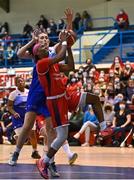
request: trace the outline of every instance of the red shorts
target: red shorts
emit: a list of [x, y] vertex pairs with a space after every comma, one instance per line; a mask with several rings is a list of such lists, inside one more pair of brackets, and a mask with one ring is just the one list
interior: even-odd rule
[[74, 91], [74, 92], [66, 96], [69, 98], [67, 98], [68, 104], [68, 108], [70, 112], [73, 112], [77, 110], [80, 100], [81, 94], [80, 92]]
[[49, 111], [51, 115], [52, 120], [53, 128], [55, 128], [59, 126], [69, 125], [67, 124], [69, 124], [68, 119], [68, 105], [67, 100], [65, 96], [65, 95], [61, 97], [56, 99], [47, 99], [47, 104]]

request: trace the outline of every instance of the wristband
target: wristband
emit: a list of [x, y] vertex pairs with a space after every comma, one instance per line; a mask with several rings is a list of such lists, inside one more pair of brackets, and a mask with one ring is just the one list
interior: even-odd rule
[[62, 44], [63, 45], [67, 45], [67, 41], [63, 41]]

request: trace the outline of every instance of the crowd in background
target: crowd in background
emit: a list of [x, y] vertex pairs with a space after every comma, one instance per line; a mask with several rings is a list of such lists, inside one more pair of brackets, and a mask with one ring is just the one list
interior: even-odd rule
[[[61, 30], [65, 29], [66, 25], [64, 18], [59, 19], [57, 23], [54, 19], [48, 19], [42, 14], [37, 22], [34, 27], [30, 24], [30, 21], [27, 21], [22, 30], [22, 34], [15, 36], [10, 35], [10, 29], [8, 23], [9, 22], [4, 22], [4, 23], [0, 25], [0, 64], [1, 66], [5, 65], [5, 60], [6, 60], [8, 65], [11, 66], [15, 64], [20, 64], [22, 63], [20, 59], [18, 59], [16, 54], [18, 49], [22, 46], [27, 42], [27, 38], [31, 38], [32, 37], [32, 33], [35, 28], [39, 28], [48, 33], [49, 37], [52, 41], [57, 42], [59, 33]], [[84, 31], [89, 31], [93, 30], [93, 22], [90, 14], [89, 14], [86, 10], [81, 13], [77, 12], [73, 20], [73, 30], [77, 32], [77, 33], [81, 33]], [[129, 19], [127, 14], [122, 8], [119, 13], [115, 19], [116, 19], [116, 23], [114, 24], [115, 28], [117, 28], [123, 30], [127, 30], [129, 27]], [[19, 38], [21, 40], [15, 40]]]
[[[103, 106], [104, 118], [108, 127], [115, 127], [122, 132], [122, 137], [119, 142], [121, 142], [125, 135], [126, 131], [129, 131], [134, 125], [133, 120], [134, 122], [134, 68], [129, 61], [123, 63], [120, 57], [116, 56], [113, 61], [111, 67], [106, 71], [101, 70], [101, 71], [98, 70], [90, 58], [87, 59], [85, 67], [80, 66], [78, 70], [73, 72], [69, 73], [68, 77], [65, 76], [65, 80], [69, 85], [73, 87], [77, 86], [78, 91], [84, 92], [88, 92], [93, 93], [100, 97], [100, 100]], [[89, 141], [90, 131], [98, 131], [94, 125], [97, 120], [95, 116], [91, 106], [84, 109], [79, 109], [75, 112], [73, 114], [69, 115], [70, 119], [70, 132], [74, 130], [77, 134], [74, 135], [75, 139], [79, 139], [81, 134], [85, 131], [85, 143], [81, 146], [90, 146]], [[7, 22], [0, 25], [0, 65], [4, 65], [7, 58], [8, 64], [12, 66], [17, 57], [16, 54], [18, 50], [25, 43], [25, 39], [21, 44], [20, 41], [14, 41], [14, 37], [10, 36], [9, 26]], [[37, 22], [35, 27], [32, 26], [28, 20], [24, 26], [20, 38], [30, 38], [34, 28], [38, 28], [39, 28], [47, 32], [50, 38], [53, 37], [58, 36], [60, 31], [66, 27], [65, 19], [61, 19], [56, 23], [54, 19], [48, 19], [43, 15], [41, 15], [39, 21]], [[6, 104], [8, 99], [4, 98], [0, 108], [0, 143], [3, 143], [5, 138], [7, 143], [12, 144], [14, 143], [14, 133], [12, 125], [11, 115], [8, 111]], [[75, 15], [73, 22], [73, 28], [77, 33], [82, 26], [84, 31], [88, 31], [92, 30], [93, 26], [91, 15], [87, 11], [83, 11], [81, 15], [78, 11]], [[120, 29], [125, 30], [129, 28], [129, 19], [127, 14], [122, 8], [116, 18], [117, 23], [115, 23], [115, 28], [119, 27]], [[113, 136], [113, 143], [116, 137]], [[132, 141], [129, 145], [133, 145]], [[120, 116], [121, 113], [124, 116]], [[52, 39], [55, 41], [56, 39]]]
[[[106, 71], [101, 70], [101, 71], [98, 70], [90, 58], [87, 59], [85, 67], [80, 66], [78, 70], [70, 72], [67, 78], [63, 73], [64, 80], [67, 84], [71, 86], [72, 88], [77, 87], [77, 90], [83, 92], [88, 92], [93, 93], [100, 97], [101, 102], [103, 107], [104, 116], [104, 120], [105, 120], [108, 128], [109, 126], [116, 127], [120, 127], [124, 136], [121, 136], [120, 143], [125, 135], [125, 133], [129, 131], [134, 125], [134, 72], [134, 68], [128, 60], [124, 65], [120, 57], [116, 56], [113, 61], [111, 67]], [[70, 119], [70, 132], [72, 131], [79, 132], [84, 123], [91, 121], [91, 116], [94, 116], [95, 116], [93, 112], [91, 107], [86, 107], [83, 109], [79, 109], [75, 112], [73, 114], [69, 115]], [[12, 130], [11, 116], [6, 107], [7, 99], [4, 99], [3, 103], [1, 106], [1, 126], [0, 130], [1, 142], [3, 142], [2, 137], [4, 133], [8, 138], [8, 142], [12, 142], [13, 128]], [[89, 136], [88, 136], [87, 140], [84, 141], [88, 141], [83, 144], [83, 146], [89, 146]], [[92, 128], [89, 126], [87, 126], [89, 130], [93, 131], [97, 131], [97, 129]], [[79, 139], [79, 136], [73, 136], [77, 139]], [[132, 142], [128, 145], [130, 146], [134, 143]], [[94, 117], [95, 121], [98, 120]], [[122, 116], [119, 116], [121, 112]], [[114, 138], [113, 136], [113, 141], [115, 141]], [[2, 125], [4, 121], [4, 126]]]

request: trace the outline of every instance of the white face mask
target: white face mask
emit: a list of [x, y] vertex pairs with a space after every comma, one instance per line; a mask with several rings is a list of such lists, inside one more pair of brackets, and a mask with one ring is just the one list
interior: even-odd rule
[[125, 109], [125, 105], [124, 104], [120, 104], [120, 106], [119, 104], [120, 110], [124, 110]]
[[130, 65], [126, 65], [126, 69], [129, 69], [130, 67]]
[[129, 78], [132, 80], [134, 80], [134, 75], [133, 75]]
[[110, 77], [114, 77], [114, 74], [112, 73], [109, 74]]
[[72, 78], [71, 81], [73, 83], [77, 82], [76, 81], [76, 78]]
[[100, 92], [99, 90], [95, 90], [94, 92], [97, 96], [98, 94], [99, 96]]

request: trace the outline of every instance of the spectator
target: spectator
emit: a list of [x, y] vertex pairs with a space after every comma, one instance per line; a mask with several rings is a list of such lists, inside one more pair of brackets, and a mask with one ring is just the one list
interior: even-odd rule
[[124, 66], [123, 62], [119, 56], [115, 56], [114, 59], [114, 60], [110, 68], [111, 71], [111, 68], [114, 72], [114, 74], [120, 76], [121, 72], [122, 73]]
[[59, 19], [58, 23], [57, 24], [57, 35], [59, 35], [60, 31], [66, 28], [64, 27], [66, 26], [64, 20], [65, 19]]
[[130, 131], [131, 127], [131, 123], [130, 125], [131, 119], [131, 112], [126, 108], [126, 104], [125, 101], [121, 101], [120, 103], [119, 101], [119, 111], [116, 112], [115, 115], [113, 122], [112, 128], [113, 126], [114, 130], [114, 134], [112, 138], [113, 139], [113, 143], [114, 145], [114, 141], [117, 140], [116, 134], [120, 132], [121, 134], [121, 135], [118, 140], [119, 141], [119, 145], [125, 138], [126, 134], [126, 132]]
[[110, 69], [108, 75], [107, 80], [108, 78], [108, 82], [114, 83], [115, 73], [114, 75], [114, 70], [112, 69]]
[[111, 126], [113, 124], [113, 120], [115, 115], [115, 111], [114, 113], [113, 108], [111, 104], [110, 103], [106, 103], [104, 106], [104, 120], [106, 121], [106, 125], [109, 126]]
[[28, 20], [23, 29], [23, 38], [31, 38], [31, 34], [33, 30], [33, 28], [30, 24]]
[[105, 102], [108, 102], [113, 105], [114, 104], [114, 100], [115, 94], [114, 88], [112, 83], [109, 83], [106, 90]]
[[2, 44], [0, 44], [0, 64], [4, 64], [4, 46], [3, 48]]
[[90, 135], [90, 131], [92, 131], [97, 132], [98, 128], [98, 125], [99, 123], [94, 113], [91, 105], [89, 105], [88, 108], [89, 108], [88, 111], [85, 112], [83, 120], [83, 124], [79, 132], [74, 135], [74, 138], [79, 139], [81, 135], [81, 133], [82, 135], [84, 131], [85, 133], [85, 143], [81, 145], [84, 146], [82, 147], [89, 146]]
[[7, 137], [7, 139], [5, 138], [3, 139], [6, 139], [6, 143], [9, 144], [11, 144], [11, 140], [12, 142], [11, 137], [13, 132], [13, 128], [12, 124], [11, 115], [8, 111], [6, 106], [5, 106], [3, 114], [0, 121], [1, 121], [2, 133], [3, 135]]
[[9, 26], [7, 22], [5, 22], [1, 27], [1, 34], [5, 34], [6, 31], [8, 35], [9, 33]]
[[46, 29], [47, 29], [49, 25], [49, 23], [47, 19], [47, 17], [46, 19], [44, 15], [40, 15], [40, 18], [37, 24], [39, 28], [41, 24], [45, 30]]
[[14, 61], [13, 63], [14, 59], [15, 51], [13, 50], [11, 46], [8, 46], [6, 51], [4, 53], [4, 57], [6, 61], [7, 59], [7, 63], [10, 65], [13, 65]]
[[73, 21], [73, 27], [74, 31], [78, 31], [80, 29], [80, 25], [81, 17], [80, 13], [77, 12], [75, 15], [75, 17]]
[[122, 77], [121, 75], [121, 80], [125, 81], [129, 81], [128, 80], [132, 74], [134, 70], [133, 71], [133, 67], [132, 67], [130, 62], [128, 61], [126, 61], [125, 66], [123, 70]]
[[125, 94], [125, 86], [124, 88], [122, 83], [123, 82], [121, 82], [119, 77], [116, 77], [113, 83], [114, 83], [114, 87], [115, 95], [119, 94], [120, 93]]
[[128, 15], [122, 8], [116, 18], [117, 23], [119, 28], [122, 30], [127, 30], [129, 26], [129, 20]]
[[50, 28], [51, 32], [52, 35], [55, 36], [57, 35], [56, 30], [57, 32], [57, 26], [54, 20], [52, 19], [50, 19], [49, 22], [49, 26], [48, 27]]
[[129, 79], [134, 81], [134, 72], [133, 72], [130, 77], [131, 78]]
[[84, 29], [84, 31], [88, 31], [91, 30], [93, 25], [92, 24], [91, 16], [90, 15], [87, 11], [83, 11], [82, 16], [82, 18], [80, 22], [80, 27], [81, 25]]
[[134, 80], [129, 79], [131, 80], [128, 81], [128, 85], [126, 91], [127, 91], [126, 94], [127, 92], [126, 98], [127, 96], [127, 101], [131, 101], [132, 97], [132, 96], [134, 93]]
[[92, 60], [93, 59], [89, 58], [86, 60], [86, 64], [87, 64], [84, 69], [85, 71], [85, 72], [89, 73], [89, 72], [94, 66], [96, 68], [94, 64], [93, 65]]
[[7, 30], [4, 34], [3, 38], [2, 38], [5, 42], [4, 41], [4, 46], [7, 45], [9, 45], [11, 43], [12, 37], [8, 34]]

